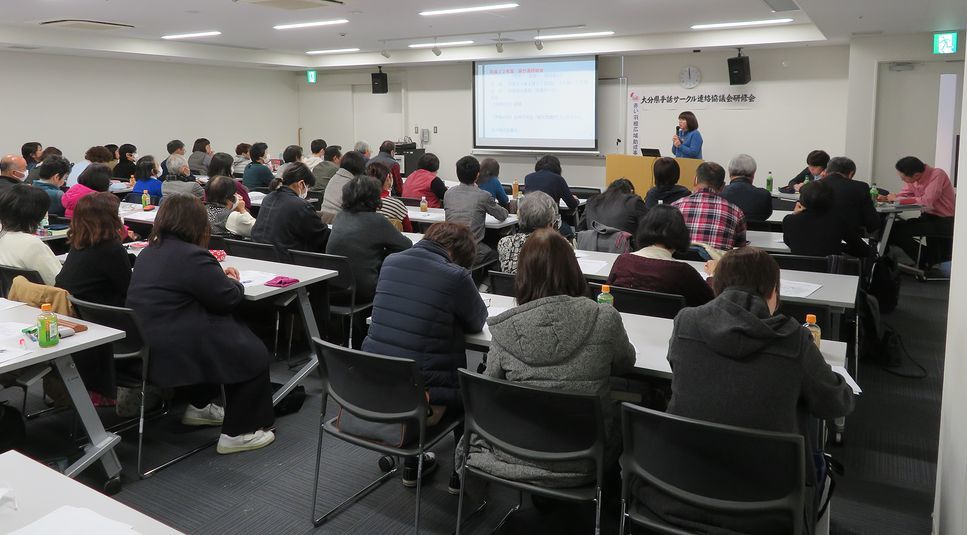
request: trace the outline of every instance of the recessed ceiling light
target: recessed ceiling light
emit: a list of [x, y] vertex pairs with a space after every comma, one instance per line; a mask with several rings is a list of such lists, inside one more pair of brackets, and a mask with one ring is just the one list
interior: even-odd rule
[[311, 27], [344, 24], [350, 21], [346, 19], [337, 19], [333, 20], [319, 21], [278, 25], [272, 27], [277, 30], [295, 29]]
[[781, 24], [789, 23], [795, 20], [791, 18], [780, 18], [778, 19], [771, 19], [752, 21], [746, 21], [722, 23], [700, 24], [691, 26], [692, 30], [715, 29], [743, 27], [766, 25]]
[[471, 40], [466, 40], [464, 41], [436, 42], [437, 43], [423, 43], [411, 44], [407, 46], [410, 48], [426, 48], [441, 47], [456, 46], [469, 45], [475, 42]]
[[358, 52], [361, 50], [358, 48], [346, 48], [344, 49], [331, 49], [319, 50], [307, 51], [306, 54], [313, 55], [326, 54], [347, 53]]
[[598, 32], [571, 33], [567, 34], [552, 34], [540, 35], [533, 38], [537, 40], [573, 39], [609, 36], [614, 35], [615, 31], [602, 31]]
[[175, 34], [162, 36], [161, 38], [166, 40], [183, 39], [203, 37], [208, 37], [221, 35], [221, 31], [209, 31], [205, 32], [201, 32], [181, 34]]
[[425, 11], [418, 13], [422, 16], [432, 16], [458, 14], [509, 9], [519, 7], [519, 4], [515, 3], [505, 3], [503, 4], [485, 5], [481, 6], [435, 10]]

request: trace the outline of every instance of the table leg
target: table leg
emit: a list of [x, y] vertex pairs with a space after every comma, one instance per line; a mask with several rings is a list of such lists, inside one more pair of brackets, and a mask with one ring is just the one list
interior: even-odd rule
[[315, 338], [321, 338], [306, 286], [297, 289], [298, 300], [305, 329], [310, 341], [310, 357], [308, 362], [302, 367], [280, 388], [273, 394], [273, 406], [287, 395], [310, 373], [318, 367], [318, 357], [314, 351], [314, 346], [310, 339]]
[[73, 478], [96, 461], [100, 460], [109, 479], [119, 476], [122, 467], [113, 448], [120, 440], [119, 436], [105, 430], [71, 357], [68, 355], [54, 360], [53, 364], [63, 382], [90, 442], [84, 448], [85, 452], [83, 456], [67, 468], [65, 475]]
[[884, 255], [885, 253], [889, 238], [897, 213], [887, 213], [883, 231], [881, 235], [881, 239], [878, 245], [878, 252], [880, 256]]

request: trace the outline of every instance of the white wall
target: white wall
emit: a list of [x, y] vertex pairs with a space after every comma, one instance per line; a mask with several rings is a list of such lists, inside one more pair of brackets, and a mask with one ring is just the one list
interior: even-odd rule
[[[838, 155], [845, 149], [845, 123], [849, 49], [840, 46], [751, 50], [752, 77], [765, 102], [755, 110], [720, 110], [700, 112], [701, 129], [706, 140], [706, 158], [724, 163], [737, 152], [748, 152], [759, 160], [762, 171], [774, 170], [778, 182], [799, 172], [804, 167], [805, 153], [819, 147]], [[382, 123], [384, 135], [365, 140], [372, 144], [406, 135], [418, 140], [413, 128], [439, 129], [424, 147], [440, 156], [442, 175], [451, 178], [456, 160], [472, 151], [472, 73], [469, 63], [388, 69], [390, 85], [400, 84], [399, 93], [382, 96], [388, 100], [402, 99], [404, 129], [401, 133], [397, 117], [391, 114], [370, 119]], [[331, 143], [351, 145], [360, 134], [358, 127], [349, 132], [345, 124], [345, 110], [352, 107], [353, 85], [369, 84], [369, 70], [323, 72], [317, 85], [300, 84], [300, 120], [305, 145], [315, 132]], [[686, 64], [700, 67], [707, 83], [728, 83], [726, 58], [734, 54], [731, 50], [699, 53], [625, 56], [625, 73], [629, 87], [676, 84], [680, 68]], [[616, 146], [617, 137], [625, 140], [625, 86], [612, 79], [599, 82], [599, 146], [602, 153], [625, 152], [625, 143]], [[574, 185], [604, 185], [604, 157], [568, 156], [562, 158], [566, 176]], [[674, 111], [656, 111], [643, 130], [643, 144], [669, 150], [671, 128], [677, 123]], [[503, 180], [510, 181], [531, 171], [538, 155], [499, 155]], [[599, 72], [600, 78], [615, 78], [621, 73], [619, 57], [602, 57]], [[343, 124], [321, 120], [319, 115], [328, 108]]]
[[0, 152], [18, 154], [24, 141], [39, 141], [45, 146], [57, 146], [73, 161], [79, 161], [91, 145], [131, 143], [137, 146], [140, 155], [167, 156], [165, 144], [172, 139], [181, 139], [190, 147], [196, 137], [208, 137], [216, 150], [234, 155], [234, 146], [240, 142], [266, 141], [272, 152], [280, 151], [297, 138], [299, 94], [297, 83], [291, 73], [254, 69], [58, 56], [27, 53], [1, 52], [0, 61], [8, 75], [0, 86], [0, 100], [3, 104], [3, 126], [0, 130]]

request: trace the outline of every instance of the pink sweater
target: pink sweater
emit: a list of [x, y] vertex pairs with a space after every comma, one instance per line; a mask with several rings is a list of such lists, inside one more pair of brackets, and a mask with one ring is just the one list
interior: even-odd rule
[[941, 217], [954, 217], [956, 193], [946, 172], [940, 169], [927, 165], [920, 180], [912, 183], [906, 183], [903, 188], [897, 195], [898, 201], [902, 204], [916, 204], [922, 206], [922, 212]]
[[62, 204], [65, 209], [65, 218], [72, 218], [74, 210], [78, 201], [85, 196], [96, 193], [96, 191], [84, 185], [78, 183], [70, 187], [61, 200]]

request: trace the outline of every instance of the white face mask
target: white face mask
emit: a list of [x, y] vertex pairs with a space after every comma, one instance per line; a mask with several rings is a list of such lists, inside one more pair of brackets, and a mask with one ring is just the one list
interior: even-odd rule
[[15, 171], [15, 172], [23, 175], [18, 178], [20, 181], [24, 181], [27, 177], [29, 172], [25, 171]]
[[308, 187], [303, 183], [302, 188], [302, 190], [300, 194], [300, 198], [305, 199], [307, 198], [308, 191]]

